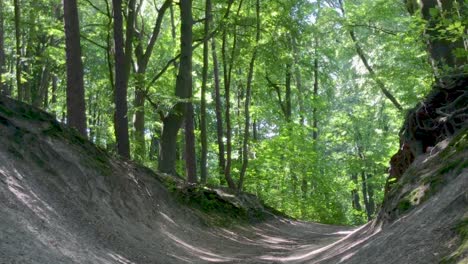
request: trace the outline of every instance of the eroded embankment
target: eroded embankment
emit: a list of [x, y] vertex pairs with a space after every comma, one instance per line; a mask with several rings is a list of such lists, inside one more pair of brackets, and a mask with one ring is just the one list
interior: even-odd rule
[[[146, 169], [111, 157], [57, 122], [50, 116], [27, 105], [0, 98], [0, 263], [394, 263], [435, 263], [452, 254], [452, 261], [466, 256], [459, 230], [466, 230], [468, 175], [466, 167], [467, 153], [467, 130], [461, 131], [455, 139], [447, 139], [431, 152], [419, 156], [399, 181], [401, 188], [395, 188], [386, 204], [391, 213], [391, 221], [378, 220], [352, 232], [347, 228], [288, 220], [277, 216], [264, 217], [241, 210], [237, 204], [247, 202], [225, 194], [205, 193], [220, 199], [227, 207], [210, 212], [211, 203], [195, 206], [182, 200], [167, 188], [169, 177], [157, 175]], [[240, 218], [227, 214], [232, 210], [239, 210]], [[178, 181], [169, 180], [172, 187], [177, 188]], [[248, 225], [253, 216], [257, 221]], [[253, 209], [259, 205], [251, 201]], [[206, 202], [203, 197], [193, 197]]]

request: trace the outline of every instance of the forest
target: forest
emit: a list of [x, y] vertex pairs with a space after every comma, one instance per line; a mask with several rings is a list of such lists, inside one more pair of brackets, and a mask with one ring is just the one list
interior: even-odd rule
[[44, 110], [70, 126], [101, 149], [127, 160], [131, 160], [165, 174], [172, 175], [198, 186], [221, 186], [231, 194], [250, 193], [256, 195], [267, 205], [293, 218], [330, 224], [359, 225], [373, 219], [382, 205], [391, 157], [400, 149], [400, 131], [408, 111], [429, 94], [431, 87], [448, 77], [466, 74], [468, 7], [467, 0], [419, 1], [407, 0], [132, 0], [0, 0], [0, 89], [2, 94]]

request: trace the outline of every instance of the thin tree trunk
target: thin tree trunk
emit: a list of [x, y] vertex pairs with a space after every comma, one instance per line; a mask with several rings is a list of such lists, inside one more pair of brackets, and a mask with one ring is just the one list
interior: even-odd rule
[[6, 72], [6, 59], [4, 43], [4, 18], [3, 14], [4, 10], [3, 5], [3, 1], [4, 0], [0, 1], [0, 95], [6, 95], [4, 96], [10, 95], [10, 94], [7, 83], [3, 80], [3, 76]]
[[[213, 38], [211, 41], [212, 46], [213, 68], [214, 79], [215, 97], [216, 119], [217, 136], [218, 150], [219, 155], [218, 156], [218, 164], [220, 172], [220, 176], [224, 174], [224, 170], [226, 165], [224, 144], [223, 139], [223, 127], [222, 108], [222, 104], [220, 91], [220, 87], [219, 68], [217, 55], [216, 50], [216, 40]], [[221, 181], [221, 185], [225, 179], [224, 177], [219, 177], [221, 178], [220, 183]]]
[[15, 33], [15, 37], [16, 59], [16, 77], [17, 95], [17, 99], [20, 101], [24, 100], [24, 93], [21, 80], [22, 76], [21, 75], [22, 71], [21, 56], [21, 30], [20, 25], [21, 19], [20, 0], [14, 0], [14, 13]]
[[124, 35], [122, 9], [122, 0], [113, 0], [114, 16], [114, 30], [115, 52], [115, 117], [115, 133], [117, 144], [117, 148], [119, 155], [126, 158], [130, 158], [130, 148], [128, 126], [128, 116], [127, 93], [131, 62], [132, 45], [134, 29], [135, 11], [135, 0], [129, 0], [126, 30], [124, 43]]
[[[147, 88], [146, 87], [146, 74], [149, 61], [156, 43], [159, 37], [164, 16], [166, 12], [172, 4], [172, 0], [165, 0], [161, 7], [158, 9], [158, 13], [151, 37], [144, 51], [143, 48], [143, 31], [139, 35], [139, 43], [135, 50], [135, 55], [137, 59], [137, 78], [135, 92], [134, 105], [135, 109], [133, 125], [134, 129], [135, 153], [134, 157], [138, 160], [143, 161], [146, 154], [145, 131], [145, 96]], [[135, 35], [138, 32], [134, 32]]]
[[367, 174], [366, 180], [367, 182], [367, 189], [369, 206], [369, 210], [368, 210], [370, 215], [371, 215], [372, 217], [375, 212], [375, 206], [374, 193], [374, 189], [371, 183], [370, 182], [371, 177], [372, 179], [372, 175], [371, 174]]
[[66, 42], [67, 72], [67, 122], [70, 126], [76, 128], [81, 135], [87, 137], [86, 119], [85, 94], [83, 76], [83, 64], [81, 58], [81, 51], [79, 26], [78, 9], [76, 0], [63, 0], [64, 12], [64, 18]]
[[257, 55], [258, 50], [258, 46], [260, 39], [260, 0], [256, 0], [256, 32], [255, 45], [252, 56], [249, 66], [245, 100], [245, 123], [243, 145], [243, 159], [238, 186], [238, 194], [242, 191], [246, 171], [248, 166], [249, 156], [248, 154], [249, 150], [249, 143], [248, 145], [250, 130], [249, 132], [250, 124], [250, 105], [252, 89], [252, 84], [254, 72], [254, 68], [255, 62]]
[[367, 218], [369, 222], [372, 218], [368, 196], [367, 183], [365, 172], [363, 172], [365, 171], [361, 172], [361, 176], [362, 192], [364, 203], [366, 210]]
[[[230, 99], [230, 94], [231, 78], [235, 52], [237, 48], [237, 28], [235, 24], [234, 26], [233, 46], [232, 46], [230, 62], [228, 64], [227, 53], [227, 29], [224, 29], [223, 33], [222, 50], [223, 69], [224, 77], [225, 96], [225, 100], [226, 138], [226, 165], [224, 170], [224, 174], [227, 182], [230, 189], [235, 190], [236, 186], [232, 178], [231, 174], [232, 152], [232, 134], [231, 121], [230, 110], [231, 106]], [[244, 0], [241, 0], [237, 12], [236, 17], [239, 17], [241, 8]]]
[[358, 178], [357, 174], [352, 174], [351, 177], [352, 180], [356, 187], [356, 188], [353, 189], [351, 193], [352, 193], [352, 202], [353, 208], [357, 210], [358, 211], [362, 211], [362, 207], [360, 203], [359, 193], [358, 192], [357, 188], [358, 182]]
[[[402, 107], [396, 98], [386, 89], [385, 85], [382, 81], [377, 78], [376, 74], [368, 62], [364, 52], [358, 42], [353, 29], [349, 29], [349, 33], [353, 41], [357, 53], [364, 65], [373, 79], [377, 84], [379, 87], [381, 91], [392, 103], [399, 111], [403, 111]], [[339, 5], [343, 16], [345, 16], [345, 12], [343, 4], [343, 0], [339, 0]]]
[[291, 71], [291, 65], [289, 64], [288, 63], [286, 67], [285, 86], [286, 89], [285, 94], [285, 100], [286, 118], [287, 122], [291, 122], [292, 120], [292, 112], [291, 85], [291, 80], [292, 76]]
[[318, 56], [317, 52], [318, 48], [318, 41], [316, 36], [315, 39], [315, 44], [314, 65], [314, 87], [313, 92], [314, 104], [312, 116], [313, 116], [313, 126], [312, 124], [313, 134], [314, 144], [316, 143], [315, 142], [318, 138], [318, 112], [317, 103], [318, 99], [319, 79], [319, 71]]
[[201, 98], [200, 113], [201, 149], [200, 167], [201, 177], [201, 183], [205, 185], [207, 178], [207, 138], [206, 115], [206, 91], [208, 74], [209, 60], [209, 41], [208, 36], [210, 32], [211, 12], [211, 0], [206, 0], [205, 9], [205, 23], [204, 32], [203, 55], [203, 68], [202, 75]]

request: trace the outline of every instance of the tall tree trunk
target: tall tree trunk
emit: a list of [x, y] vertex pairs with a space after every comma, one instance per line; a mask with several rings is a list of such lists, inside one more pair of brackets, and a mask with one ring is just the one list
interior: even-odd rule
[[224, 176], [224, 170], [226, 165], [224, 144], [223, 139], [223, 126], [222, 109], [222, 105], [220, 89], [219, 67], [217, 55], [216, 50], [216, 40], [213, 38], [211, 41], [212, 46], [213, 68], [214, 80], [215, 96], [216, 126], [217, 132], [218, 154], [219, 152], [218, 159], [218, 164], [220, 172], [220, 179], [221, 185], [225, 179]]
[[291, 122], [292, 120], [292, 111], [291, 84], [291, 80], [292, 76], [291, 71], [291, 65], [289, 64], [287, 64], [286, 69], [285, 88], [286, 86], [285, 97], [285, 101], [286, 107], [285, 105], [286, 111], [286, 116], [287, 122]]
[[64, 12], [64, 18], [66, 42], [67, 72], [67, 122], [70, 126], [76, 128], [81, 135], [87, 137], [85, 98], [83, 75], [83, 64], [81, 58], [80, 33], [79, 30], [79, 21], [77, 4], [77, 0], [63, 0]]
[[128, 11], [125, 35], [125, 43], [124, 38], [122, 0], [113, 0], [114, 16], [114, 31], [115, 53], [115, 90], [114, 94], [115, 98], [115, 115], [114, 119], [115, 127], [115, 133], [117, 144], [117, 152], [123, 157], [130, 158], [130, 148], [128, 126], [128, 115], [127, 94], [131, 63], [132, 45], [134, 31], [135, 11], [135, 0], [129, 0], [128, 5]]
[[[159, 37], [165, 13], [172, 4], [172, 0], [165, 0], [161, 7], [158, 9], [158, 13], [151, 37], [145, 49], [143, 49], [143, 31], [138, 35], [139, 39], [139, 43], [135, 49], [135, 54], [137, 61], [137, 78], [134, 99], [134, 105], [135, 109], [133, 126], [134, 128], [135, 156], [134, 154], [135, 159], [142, 161], [146, 154], [145, 131], [145, 95], [147, 90], [146, 85], [146, 74], [149, 61], [156, 43]], [[135, 35], [138, 32], [134, 32]]]
[[240, 175], [238, 186], [238, 194], [242, 191], [246, 171], [248, 166], [249, 156], [249, 144], [248, 144], [250, 132], [250, 107], [252, 88], [252, 84], [254, 72], [254, 68], [255, 62], [257, 55], [258, 50], [258, 46], [260, 39], [260, 0], [256, 0], [256, 32], [255, 45], [249, 67], [249, 69], [246, 90], [245, 101], [245, 112], [244, 110], [245, 118], [244, 136], [243, 143], [243, 160]]
[[[185, 117], [192, 120], [186, 120], [186, 133], [186, 145], [185, 158], [188, 159], [186, 165], [187, 171], [187, 180], [192, 183], [196, 183], [196, 171], [194, 142], [189, 142], [194, 139], [193, 130], [193, 108], [189, 102], [181, 102], [180, 100], [163, 120], [163, 130], [161, 138], [160, 156], [158, 165], [161, 172], [176, 175], [176, 156], [177, 134]], [[176, 82], [175, 95], [180, 99], [190, 99], [192, 95], [192, 24], [193, 24], [191, 7], [192, 5], [191, 0], [180, 0], [181, 24], [181, 31], [180, 42], [181, 52], [179, 70]]]
[[[225, 99], [225, 109], [226, 131], [226, 165], [224, 170], [224, 174], [227, 182], [230, 189], [235, 190], [236, 186], [233, 180], [231, 175], [232, 151], [232, 138], [231, 117], [230, 113], [231, 105], [230, 98], [231, 78], [235, 52], [237, 48], [237, 28], [235, 24], [233, 31], [234, 32], [232, 48], [231, 52], [231, 56], [228, 63], [227, 52], [227, 31], [226, 27], [223, 31], [222, 50], [223, 71], [224, 77]], [[239, 17], [241, 8], [242, 8], [243, 0], [240, 1], [237, 11], [236, 18]]]
[[22, 78], [21, 73], [22, 73], [21, 52], [21, 29], [20, 25], [21, 19], [20, 0], [14, 0], [14, 11], [15, 33], [15, 37], [16, 59], [16, 77], [17, 95], [17, 99], [21, 101], [24, 100], [24, 93], [21, 78]]
[[6, 59], [5, 55], [4, 38], [4, 17], [3, 13], [4, 11], [3, 4], [4, 6], [3, 1], [0, 1], [0, 95], [10, 95], [7, 83], [6, 82], [3, 78], [3, 76], [6, 72]]
[[319, 38], [315, 37], [314, 68], [314, 82], [313, 87], [314, 85], [313, 92], [314, 105], [313, 110], [313, 126], [312, 124], [313, 134], [314, 144], [316, 143], [315, 142], [318, 138], [318, 110], [317, 103], [318, 99], [319, 79], [319, 73], [318, 52], [318, 39]]
[[201, 177], [201, 183], [205, 185], [207, 178], [207, 138], [206, 115], [206, 91], [208, 75], [209, 59], [209, 41], [208, 37], [210, 33], [211, 11], [211, 0], [206, 0], [205, 7], [205, 23], [204, 32], [203, 55], [203, 68], [202, 75], [201, 98], [200, 113], [201, 149], [200, 167]]

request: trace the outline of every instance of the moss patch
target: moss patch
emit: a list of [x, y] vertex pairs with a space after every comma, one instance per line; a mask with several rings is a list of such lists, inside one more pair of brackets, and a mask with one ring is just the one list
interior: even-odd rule
[[461, 240], [460, 246], [453, 252], [448, 256], [444, 257], [441, 262], [441, 263], [445, 264], [466, 263], [467, 258], [468, 250], [468, 218], [464, 218], [455, 228], [455, 229]]

